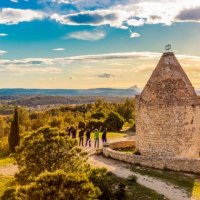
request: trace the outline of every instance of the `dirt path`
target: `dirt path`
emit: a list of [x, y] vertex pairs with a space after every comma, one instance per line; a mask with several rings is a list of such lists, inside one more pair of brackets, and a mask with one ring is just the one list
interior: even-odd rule
[[116, 175], [123, 178], [127, 178], [132, 175], [136, 176], [137, 177], [137, 181], [139, 184], [151, 189], [171, 200], [194, 200], [190, 197], [189, 197], [187, 193], [183, 190], [174, 186], [174, 185], [164, 182], [155, 178], [150, 177], [145, 175], [141, 175], [137, 173], [132, 172], [129, 168], [130, 165], [111, 159], [106, 158], [102, 156], [94, 155], [89, 158], [89, 161], [93, 166], [104, 167]]
[[5, 176], [14, 176], [18, 169], [16, 165], [10, 164], [9, 165], [1, 166], [0, 169], [0, 175]]

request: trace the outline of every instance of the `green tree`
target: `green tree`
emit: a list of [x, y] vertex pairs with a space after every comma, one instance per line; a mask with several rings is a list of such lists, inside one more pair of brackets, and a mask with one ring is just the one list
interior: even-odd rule
[[28, 110], [25, 108], [20, 108], [19, 111], [19, 122], [20, 128], [22, 131], [20, 132], [24, 132], [30, 130], [31, 124], [31, 123]]
[[105, 118], [105, 114], [101, 111], [97, 112], [96, 112], [91, 115], [92, 118], [95, 119], [100, 120], [101, 118]]
[[124, 103], [122, 103], [118, 104], [117, 107], [117, 111], [127, 122], [131, 119], [135, 119], [135, 100], [133, 99], [128, 99], [128, 97]]
[[18, 108], [16, 107], [14, 111], [14, 115], [13, 119], [11, 123], [10, 133], [8, 137], [8, 141], [10, 150], [12, 153], [16, 151], [15, 150], [16, 146], [18, 146], [20, 141], [19, 128], [19, 119]]
[[3, 137], [4, 135], [4, 128], [5, 124], [4, 126], [5, 123], [3, 117], [0, 116], [0, 137]]
[[52, 172], [56, 170], [62, 169], [67, 172], [74, 172], [72, 171], [82, 172], [86, 171], [89, 167], [86, 161], [87, 161], [86, 153], [82, 151], [82, 149], [77, 146], [77, 141], [72, 139], [67, 136], [66, 132], [59, 131], [56, 129], [45, 127], [31, 133], [23, 139], [20, 145], [17, 149], [17, 153], [16, 158], [19, 169], [19, 173], [16, 176], [17, 180], [22, 184], [28, 183], [32, 181], [41, 173], [45, 171]]
[[105, 125], [106, 125], [109, 131], [117, 131], [121, 130], [124, 123], [124, 121], [123, 117], [118, 114], [119, 113], [114, 112], [110, 112], [108, 115], [108, 116], [105, 121]]
[[68, 173], [63, 171], [59, 170], [54, 172], [45, 172], [39, 175], [37, 179], [29, 185], [19, 187], [13, 190], [13, 189], [4, 193], [1, 200], [30, 200], [37, 199], [44, 200], [48, 199], [59, 200], [91, 200], [96, 199], [101, 193], [98, 187], [95, 187], [89, 180], [86, 174]]

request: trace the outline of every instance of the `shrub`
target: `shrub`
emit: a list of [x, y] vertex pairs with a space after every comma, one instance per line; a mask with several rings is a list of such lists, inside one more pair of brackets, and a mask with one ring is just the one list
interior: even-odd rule
[[108, 116], [105, 121], [105, 124], [109, 131], [117, 131], [121, 130], [124, 123], [124, 121], [123, 117], [121, 117], [118, 113], [114, 112], [110, 112], [108, 115]]
[[62, 119], [61, 119], [57, 117], [53, 117], [53, 118], [50, 123], [50, 126], [53, 128], [61, 128], [62, 126]]
[[99, 111], [99, 112], [94, 113], [90, 116], [94, 119], [100, 120], [101, 118], [105, 118], [105, 114], [103, 112]]
[[85, 171], [88, 167], [86, 155], [77, 145], [77, 141], [72, 139], [67, 136], [65, 132], [58, 131], [57, 129], [53, 129], [48, 127], [44, 127], [30, 134], [23, 139], [21, 144], [17, 149], [16, 159], [19, 167], [19, 173], [15, 176], [20, 183], [25, 184], [34, 180], [34, 178], [44, 171], [49, 171], [51, 172], [60, 169], [70, 172], [74, 171], [81, 172]]
[[88, 129], [89, 128], [99, 129], [101, 126], [104, 126], [104, 122], [103, 122], [99, 120], [93, 120], [89, 121], [89, 123], [87, 125]]
[[110, 172], [106, 172], [108, 171], [104, 168], [95, 168], [90, 171], [89, 179], [91, 180], [93, 184], [99, 188], [100, 188], [101, 192], [102, 192], [101, 196], [98, 197], [99, 200], [114, 200], [121, 199], [119, 200], [126, 199], [125, 196], [126, 191], [125, 184], [126, 182], [122, 179], [117, 177]]
[[7, 137], [4, 137], [0, 138], [0, 157], [4, 157], [8, 156], [10, 152], [8, 144]]
[[12, 189], [4, 193], [2, 200], [18, 200], [16, 199], [25, 200], [31, 200], [35, 199], [46, 200], [46, 199], [61, 200], [65, 199], [68, 200], [82, 200], [97, 199], [97, 197], [101, 194], [100, 190], [91, 183], [85, 174], [68, 173], [68, 174], [63, 171], [59, 170], [60, 171], [50, 172], [45, 172], [39, 175], [39, 177], [33, 182], [30, 185], [24, 186], [19, 187], [14, 190]]

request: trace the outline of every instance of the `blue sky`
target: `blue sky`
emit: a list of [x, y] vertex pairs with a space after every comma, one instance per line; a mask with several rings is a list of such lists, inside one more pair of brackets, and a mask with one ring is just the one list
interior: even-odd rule
[[200, 89], [200, 47], [199, 43], [200, 39], [200, 0], [176, 0], [172, 1], [162, 0], [67, 0], [0, 0], [0, 88], [13, 88], [17, 87], [26, 88], [89, 88], [104, 87], [125, 88], [136, 85], [142, 89], [156, 65], [165, 45], [170, 43], [179, 60], [195, 87]]

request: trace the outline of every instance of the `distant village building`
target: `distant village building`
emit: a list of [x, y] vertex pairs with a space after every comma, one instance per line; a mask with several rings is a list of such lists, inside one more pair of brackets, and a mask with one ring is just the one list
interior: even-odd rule
[[199, 157], [200, 145], [200, 103], [193, 87], [190, 81], [172, 52], [165, 52], [162, 56], [157, 66], [153, 72], [142, 93], [136, 97], [136, 136], [137, 140], [136, 144], [138, 149], [142, 155], [147, 156], [177, 157], [192, 158]]

